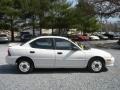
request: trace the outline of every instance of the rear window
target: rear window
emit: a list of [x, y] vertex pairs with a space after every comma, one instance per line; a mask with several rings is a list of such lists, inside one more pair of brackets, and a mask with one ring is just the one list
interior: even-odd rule
[[48, 38], [42, 38], [38, 39], [34, 41], [31, 43], [30, 44], [31, 47], [34, 48], [47, 49], [53, 49], [53, 46], [52, 39]]

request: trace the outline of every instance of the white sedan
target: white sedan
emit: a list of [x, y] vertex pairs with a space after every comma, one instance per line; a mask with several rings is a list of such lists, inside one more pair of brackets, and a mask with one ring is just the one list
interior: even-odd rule
[[91, 39], [89, 40], [99, 40], [101, 39], [97, 36], [92, 35], [88, 37]]
[[0, 37], [0, 43], [8, 43], [9, 41], [9, 39], [6, 34], [1, 34]]
[[108, 66], [113, 66], [114, 64], [114, 57], [110, 54], [107, 52], [97, 49], [92, 48], [86, 49], [81, 48], [79, 45], [73, 42], [69, 39], [64, 37], [54, 36], [41, 36], [43, 37], [38, 37], [32, 40], [31, 40], [24, 44], [20, 45], [13, 45], [15, 46], [10, 45], [8, 49], [8, 55], [6, 56], [6, 60], [8, 64], [15, 65], [17, 65], [18, 70], [23, 73], [28, 73], [32, 71], [33, 71], [34, 68], [86, 68], [86, 67], [91, 71], [96, 73], [101, 71]]

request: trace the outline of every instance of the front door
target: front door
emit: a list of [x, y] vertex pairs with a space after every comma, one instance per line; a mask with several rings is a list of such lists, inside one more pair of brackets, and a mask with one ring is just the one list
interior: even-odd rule
[[[68, 40], [57, 38], [53, 41], [55, 41], [55, 49], [56, 63], [55, 62], [56, 67], [61, 68], [79, 68], [85, 66], [83, 65], [85, 60], [83, 59], [85, 59], [85, 55], [81, 49], [80, 51], [80, 48], [76, 45], [70, 41]], [[77, 49], [78, 47], [78, 50], [73, 50], [72, 47], [73, 47]]]

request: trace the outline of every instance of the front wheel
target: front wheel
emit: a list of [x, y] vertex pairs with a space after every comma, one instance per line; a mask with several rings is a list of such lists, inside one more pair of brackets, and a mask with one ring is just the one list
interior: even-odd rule
[[97, 58], [97, 59], [90, 61], [90, 63], [88, 65], [88, 69], [92, 72], [96, 73], [100, 72], [104, 69], [105, 65], [103, 61], [101, 59]]
[[28, 61], [22, 60], [23, 61], [19, 61], [17, 66], [18, 70], [22, 73], [28, 73], [33, 71], [33, 64]]

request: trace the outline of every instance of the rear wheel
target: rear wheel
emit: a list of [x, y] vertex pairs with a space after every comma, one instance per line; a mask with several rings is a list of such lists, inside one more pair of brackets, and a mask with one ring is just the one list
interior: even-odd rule
[[22, 73], [29, 73], [33, 71], [33, 67], [34, 67], [32, 63], [30, 61], [24, 60], [22, 60], [18, 62], [17, 66], [18, 70]]
[[105, 64], [101, 58], [95, 58], [91, 60], [88, 65], [88, 69], [92, 72], [96, 73], [100, 72], [105, 68]]

